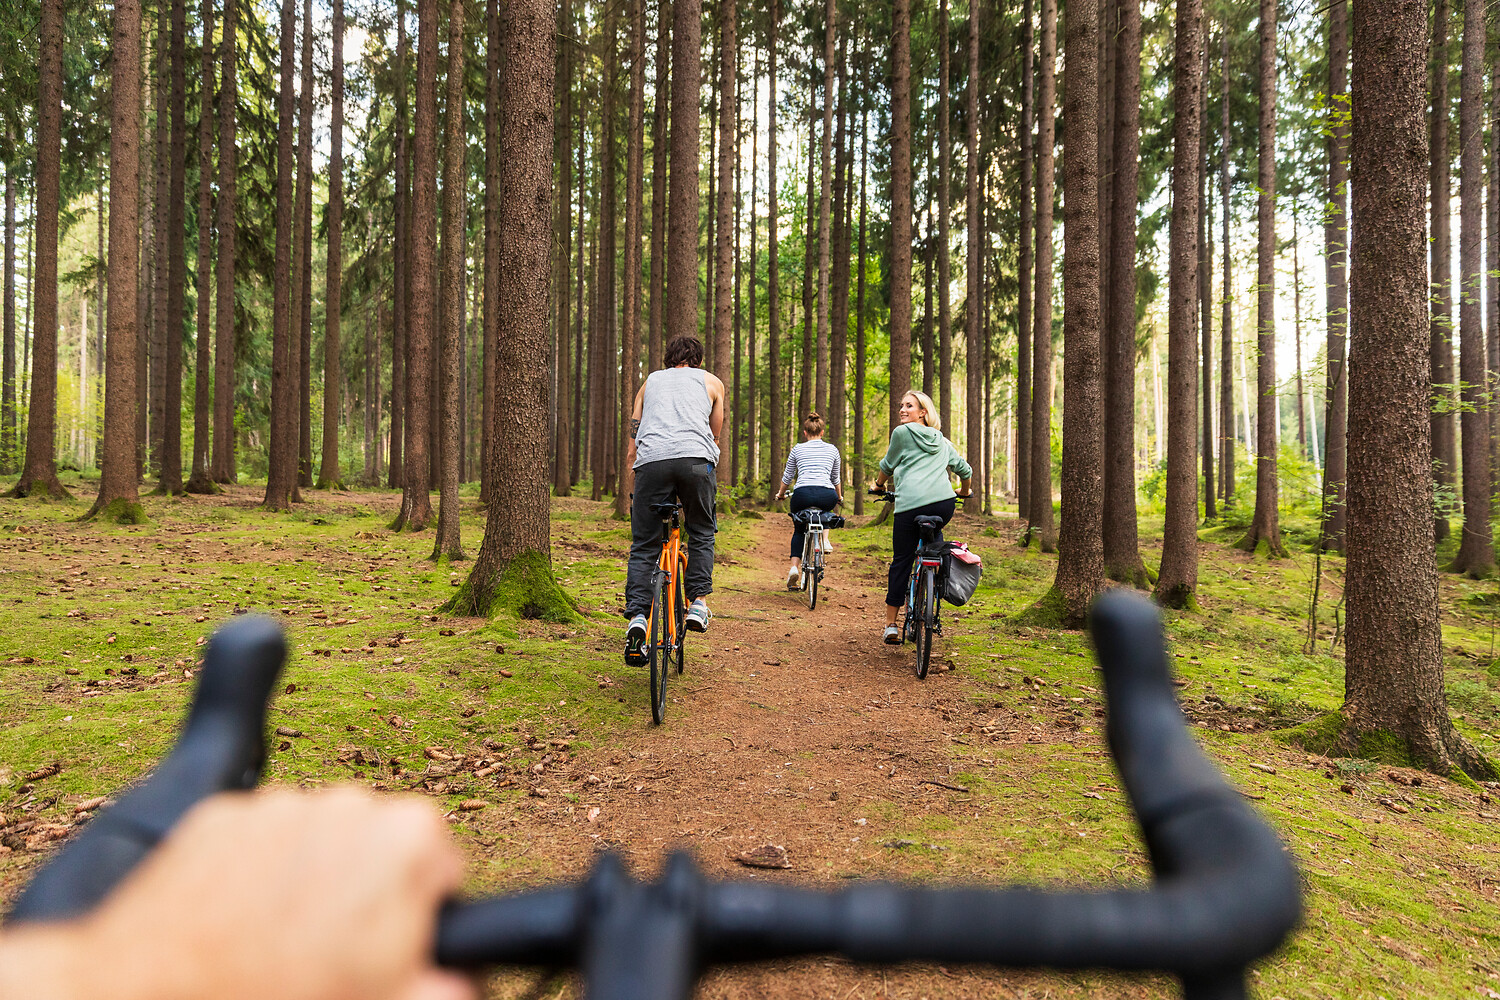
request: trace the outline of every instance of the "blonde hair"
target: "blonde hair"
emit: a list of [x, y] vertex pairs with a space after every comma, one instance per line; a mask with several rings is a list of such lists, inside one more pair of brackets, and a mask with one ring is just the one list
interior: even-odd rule
[[923, 392], [916, 390], [910, 390], [905, 394], [914, 398], [924, 413], [922, 420], [925, 426], [941, 431], [941, 420], [938, 410], [930, 396]]
[[819, 436], [824, 432], [826, 425], [824, 418], [815, 411], [808, 413], [802, 424], [802, 431], [810, 438], [814, 438]]

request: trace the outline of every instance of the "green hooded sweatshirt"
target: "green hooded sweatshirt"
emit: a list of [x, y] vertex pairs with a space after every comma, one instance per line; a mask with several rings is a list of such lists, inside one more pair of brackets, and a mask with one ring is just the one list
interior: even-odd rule
[[895, 512], [900, 513], [957, 496], [947, 475], [951, 471], [964, 480], [972, 477], [972, 468], [940, 431], [917, 422], [900, 424], [892, 433], [887, 452], [880, 464], [880, 470], [893, 478], [896, 496]]

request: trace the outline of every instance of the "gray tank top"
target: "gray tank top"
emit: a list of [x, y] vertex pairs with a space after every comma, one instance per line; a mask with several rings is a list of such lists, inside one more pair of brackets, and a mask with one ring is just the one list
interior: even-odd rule
[[646, 380], [642, 404], [642, 415], [637, 437], [637, 457], [633, 467], [638, 468], [649, 463], [681, 458], [696, 458], [717, 464], [720, 454], [710, 427], [711, 401], [707, 390], [704, 370], [696, 368], [670, 368], [651, 373]]

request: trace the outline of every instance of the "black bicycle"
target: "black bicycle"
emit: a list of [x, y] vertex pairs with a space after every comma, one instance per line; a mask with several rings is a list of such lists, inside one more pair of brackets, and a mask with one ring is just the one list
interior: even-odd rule
[[[1050, 892], [1024, 886], [939, 888], [882, 883], [827, 889], [705, 879], [685, 854], [672, 857], [658, 882], [636, 883], [613, 855], [602, 858], [586, 881], [477, 901], [449, 903], [440, 917], [435, 957], [450, 968], [507, 964], [580, 967], [590, 1000], [685, 1000], [708, 965], [814, 954], [838, 954], [858, 962], [988, 963], [1001, 966], [1172, 972], [1181, 979], [1187, 1000], [1234, 1000], [1246, 997], [1245, 967], [1279, 948], [1300, 918], [1299, 875], [1282, 843], [1198, 750], [1177, 707], [1159, 617], [1145, 598], [1113, 590], [1095, 602], [1090, 625], [1104, 675], [1109, 746], [1145, 841], [1156, 878], [1152, 887]], [[218, 630], [208, 646], [200, 683], [178, 744], [154, 774], [101, 814], [44, 866], [17, 901], [11, 920], [61, 920], [88, 912], [139, 862], [195, 802], [217, 791], [253, 787], [262, 768], [267, 703], [286, 652], [280, 628], [267, 618], [243, 618]]]
[[[942, 557], [933, 549], [940, 540], [944, 519], [935, 516], [925, 515], [916, 517], [915, 523], [919, 533], [919, 541], [908, 582], [907, 597], [900, 615], [900, 643], [913, 642], [916, 646], [917, 659], [915, 670], [917, 679], [926, 679], [929, 669], [934, 637], [942, 635], [940, 618]], [[869, 494], [882, 502], [894, 502], [897, 494], [886, 490], [870, 489]], [[962, 504], [966, 497], [956, 497], [957, 504]]]
[[819, 588], [825, 572], [825, 533], [844, 524], [843, 517], [830, 511], [811, 508], [788, 514], [791, 519], [802, 524], [804, 532], [804, 546], [801, 561], [801, 578], [800, 587], [810, 611], [816, 608]]

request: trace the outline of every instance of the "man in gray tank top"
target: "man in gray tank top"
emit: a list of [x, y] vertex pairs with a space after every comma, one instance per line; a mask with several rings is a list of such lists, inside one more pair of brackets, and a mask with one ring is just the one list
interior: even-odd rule
[[652, 575], [661, 551], [661, 519], [651, 511], [652, 505], [677, 500], [682, 506], [687, 535], [686, 593], [691, 603], [687, 613], [687, 628], [704, 633], [711, 615], [704, 598], [711, 592], [714, 552], [716, 478], [725, 408], [725, 388], [720, 378], [702, 369], [703, 346], [696, 336], [678, 336], [666, 345], [664, 369], [650, 374], [635, 397], [625, 462], [633, 469], [632, 542], [627, 570], [625, 615], [629, 620], [624, 661], [631, 666], [646, 663], [647, 617], [652, 601]]

